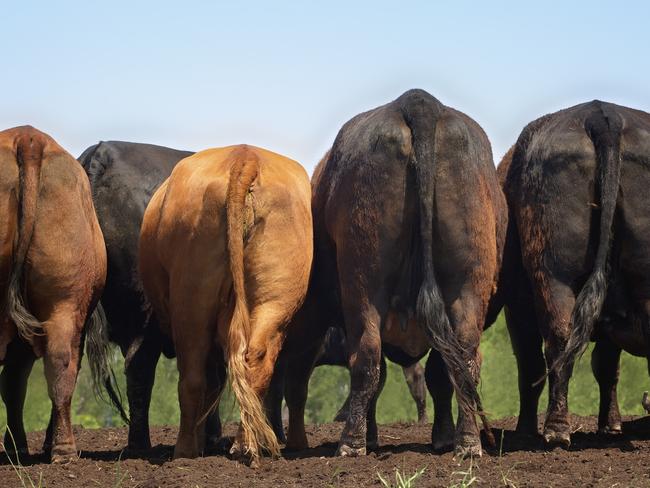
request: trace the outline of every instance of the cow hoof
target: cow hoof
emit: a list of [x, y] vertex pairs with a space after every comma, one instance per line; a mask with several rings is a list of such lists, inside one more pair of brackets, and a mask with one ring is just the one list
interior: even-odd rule
[[76, 450], [76, 446], [72, 445], [64, 445], [60, 446], [56, 446], [52, 449], [51, 456], [51, 464], [67, 464], [76, 460], [79, 458], [78, 454]]
[[278, 441], [281, 444], [285, 444], [286, 446], [287, 440], [287, 439], [283, 429], [279, 431], [275, 431], [276, 437]]
[[465, 445], [457, 445], [454, 450], [454, 460], [462, 460], [468, 458], [478, 458], [482, 457], [482, 448], [480, 443], [473, 443]]
[[232, 445], [229, 452], [232, 459], [247, 465], [252, 468], [256, 468], [259, 467], [259, 456], [255, 455], [249, 448], [235, 440]]
[[545, 442], [548, 446], [553, 447], [557, 446], [567, 449], [570, 445], [570, 432], [559, 432], [552, 429], [546, 428], [543, 435]]
[[620, 423], [615, 423], [611, 425], [607, 425], [599, 428], [598, 431], [599, 434], [608, 435], [618, 435], [622, 433], [622, 428]]
[[248, 447], [241, 443], [237, 440], [234, 440], [230, 448], [229, 453], [234, 459], [245, 460], [252, 457], [253, 453]]
[[525, 436], [529, 436], [533, 437], [539, 435], [539, 431], [536, 426], [524, 426], [526, 425], [520, 426], [518, 425], [515, 431], [518, 435]]
[[454, 445], [454, 430], [453, 425], [451, 427], [443, 428], [442, 429], [434, 427], [432, 431], [432, 447], [434, 451], [439, 452], [445, 452], [453, 449]]
[[[29, 456], [29, 451], [27, 447], [23, 447], [16, 449], [5, 444], [5, 455], [11, 458], [12, 461], [16, 461], [21, 462], [23, 458]], [[48, 452], [45, 449], [44, 452]]]
[[336, 456], [343, 457], [356, 457], [365, 456], [367, 452], [365, 447], [356, 448], [349, 446], [345, 444], [340, 444], [336, 452]]
[[213, 453], [224, 454], [228, 453], [232, 445], [232, 441], [227, 437], [212, 436], [207, 439], [206, 444], [206, 451]]
[[309, 448], [309, 446], [306, 434], [304, 432], [299, 435], [291, 435], [291, 431], [290, 434], [286, 442], [285, 446], [285, 450], [290, 451], [300, 451], [305, 450]]
[[131, 441], [133, 442], [129, 442], [127, 446], [127, 450], [130, 452], [136, 453], [140, 453], [145, 452], [151, 449], [151, 443], [149, 442]]
[[372, 451], [377, 450], [378, 446], [379, 446], [378, 435], [377, 427], [375, 426], [372, 428], [368, 428], [366, 435], [366, 440], [365, 445], [367, 451]]
[[229, 454], [235, 458], [239, 458], [244, 456], [248, 453], [248, 449], [245, 448], [243, 444], [239, 441], [235, 439], [232, 444], [229, 451]]
[[173, 457], [174, 460], [179, 459], [193, 459], [198, 457], [199, 453], [196, 451], [192, 449], [187, 449], [175, 447]]
[[532, 419], [524, 419], [523, 416], [520, 416], [516, 427], [515, 432], [520, 435], [529, 436], [535, 436], [539, 435], [537, 416]]
[[435, 452], [446, 452], [451, 450], [454, 446], [453, 437], [448, 439], [434, 439], [432, 443], [432, 447]]

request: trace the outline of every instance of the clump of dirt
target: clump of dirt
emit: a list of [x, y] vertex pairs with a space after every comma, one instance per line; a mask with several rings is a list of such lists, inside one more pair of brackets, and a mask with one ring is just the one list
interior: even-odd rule
[[[122, 450], [127, 440], [126, 428], [90, 430], [77, 427], [75, 431], [81, 458], [67, 465], [49, 465], [40, 451], [44, 436], [43, 432], [28, 434], [31, 456], [21, 458], [21, 467], [13, 468], [4, 453], [0, 453], [0, 487], [23, 487], [19, 474], [30, 487], [28, 476], [37, 484], [40, 476], [45, 487], [208, 487], [214, 486], [243, 487], [267, 487], [289, 486], [314, 487], [381, 486], [378, 475], [394, 480], [395, 469], [408, 476], [424, 468], [424, 473], [416, 480], [416, 486], [449, 486], [476, 476], [475, 486], [650, 486], [650, 417], [625, 420], [622, 435], [597, 435], [595, 418], [573, 416], [571, 421], [574, 432], [570, 449], [545, 450], [541, 438], [516, 435], [514, 431], [517, 419], [511, 418], [494, 421], [493, 430], [498, 443], [496, 448], [486, 450], [482, 458], [457, 462], [450, 453], [432, 453], [430, 446], [430, 425], [401, 423], [380, 426], [380, 448], [362, 458], [339, 458], [334, 455], [342, 424], [313, 425], [308, 427], [308, 436], [311, 448], [300, 452], [284, 452], [282, 458], [276, 460], [264, 459], [259, 468], [253, 469], [232, 460], [223, 454], [214, 454], [193, 460], [171, 460], [177, 427], [152, 427], [152, 449], [144, 453], [130, 453]], [[233, 436], [236, 426], [228, 424], [225, 433]]]

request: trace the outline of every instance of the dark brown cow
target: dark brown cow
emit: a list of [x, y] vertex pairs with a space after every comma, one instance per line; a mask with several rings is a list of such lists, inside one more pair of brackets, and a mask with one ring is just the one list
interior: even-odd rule
[[499, 173], [509, 206], [510, 215], [502, 284], [507, 320], [519, 368], [520, 408], [518, 431], [537, 434], [537, 406], [547, 365], [549, 369], [549, 401], [543, 435], [548, 443], [569, 446], [570, 428], [568, 420], [568, 385], [574, 361], [585, 349], [590, 338], [597, 341], [591, 363], [600, 388], [599, 430], [607, 432], [620, 432], [621, 424], [616, 397], [620, 349], [647, 357], [650, 320], [650, 205], [646, 196], [650, 183], [650, 114], [600, 101], [594, 101], [541, 117], [527, 126], [499, 166]]
[[[436, 407], [432, 436], [433, 446], [439, 450], [455, 445], [459, 455], [481, 454], [479, 432], [474, 413], [481, 408], [476, 388], [480, 367], [479, 340], [488, 316], [488, 305], [494, 293], [501, 257], [507, 216], [504, 199], [498, 184], [489, 142], [481, 128], [469, 117], [444, 105], [423, 90], [412, 90], [386, 105], [357, 116], [345, 124], [312, 178], [315, 258], [308, 300], [296, 319], [296, 331], [288, 335], [287, 351], [300, 351], [290, 355], [286, 392], [290, 418], [287, 447], [300, 448], [307, 446], [303, 417], [309, 375], [324, 333], [330, 325], [346, 326], [351, 374], [350, 410], [339, 444], [338, 455], [356, 456], [377, 445], [377, 431], [374, 412], [378, 389], [385, 375], [381, 354], [403, 366], [412, 365], [431, 350], [424, 374]], [[451, 399], [455, 387], [460, 407], [458, 427], [453, 425]]]
[[307, 174], [298, 163], [269, 151], [248, 146], [233, 146], [203, 151], [181, 161], [154, 195], [145, 213], [141, 232], [139, 260], [144, 287], [159, 320], [162, 331], [173, 339], [180, 374], [179, 387], [181, 423], [174, 454], [176, 458], [197, 456], [205, 447], [205, 414], [216, 405], [223, 385], [219, 380], [226, 360], [233, 390], [240, 405], [241, 423], [231, 454], [251, 456], [254, 462], [263, 449], [279, 454], [278, 441], [268, 423], [261, 404], [272, 376], [277, 357], [283, 344], [287, 324], [302, 303], [307, 290], [312, 258], [312, 222], [309, 204], [311, 194]]
[[[52, 403], [52, 417], [44, 447], [50, 447], [53, 462], [74, 459], [77, 455], [70, 415], [71, 400], [75, 386], [83, 341], [84, 326], [103, 289], [106, 272], [106, 254], [102, 234], [95, 215], [87, 176], [76, 160], [66, 152], [49, 136], [31, 127], [20, 127], [0, 132], [0, 291], [3, 303], [0, 325], [0, 361], [5, 361], [0, 383], [0, 392], [6, 405], [9, 431], [5, 436], [5, 447], [10, 450], [13, 446], [12, 435], [18, 450], [26, 453], [27, 445], [22, 418], [28, 376], [35, 358], [43, 356], [49, 393]], [[95, 333], [102, 326], [100, 313], [94, 313], [92, 323]]]

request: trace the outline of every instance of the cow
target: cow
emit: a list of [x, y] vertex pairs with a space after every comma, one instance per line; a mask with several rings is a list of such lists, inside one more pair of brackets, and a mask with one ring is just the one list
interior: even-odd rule
[[171, 338], [177, 355], [181, 420], [173, 457], [196, 457], [205, 447], [204, 423], [208, 412], [217, 406], [224, 383], [221, 379], [226, 364], [232, 389], [240, 405], [241, 423], [230, 452], [233, 456], [256, 464], [262, 452], [279, 455], [278, 441], [268, 422], [262, 404], [291, 318], [300, 307], [307, 291], [312, 260], [313, 244], [309, 181], [305, 171], [297, 162], [263, 149], [244, 145], [202, 151], [181, 161], [154, 195], [144, 215], [139, 244], [139, 267], [144, 288], [164, 334]]
[[[490, 304], [495, 295], [507, 220], [505, 200], [498, 184], [489, 141], [480, 126], [464, 114], [444, 105], [425, 91], [412, 89], [388, 104], [356, 116], [341, 128], [333, 145], [314, 172], [312, 206], [314, 225], [314, 263], [308, 296], [294, 322], [306, 324], [287, 336], [288, 377], [285, 392], [290, 415], [287, 448], [300, 449], [307, 447], [303, 416], [309, 376], [328, 326], [345, 324], [351, 375], [350, 410], [336, 451], [339, 456], [358, 456], [377, 446], [377, 430], [374, 414], [378, 391], [385, 377], [384, 356], [403, 366], [411, 366], [430, 351], [425, 370], [426, 383], [435, 405], [432, 443], [435, 450], [455, 447], [457, 456], [478, 455], [482, 453], [475, 413], [483, 413], [476, 387], [480, 370], [479, 342], [482, 330], [495, 318]], [[455, 429], [450, 404], [455, 390], [460, 408], [458, 424]]]
[[65, 462], [77, 458], [77, 451], [71, 423], [71, 403], [81, 359], [85, 334], [88, 336], [93, 375], [109, 363], [101, 340], [105, 326], [102, 312], [95, 308], [103, 288], [106, 274], [106, 254], [102, 234], [95, 214], [87, 176], [77, 161], [49, 136], [29, 125], [0, 132], [0, 246], [0, 293], [2, 304], [0, 311], [0, 361], [4, 366], [0, 379], [0, 393], [6, 406], [8, 427], [3, 441], [7, 452], [27, 453], [27, 443], [22, 416], [29, 374], [36, 358], [43, 357], [49, 395], [52, 403], [52, 414], [43, 447], [53, 462]]
[[570, 433], [568, 417], [568, 386], [575, 360], [584, 352], [590, 339], [596, 342], [592, 357], [592, 369], [600, 388], [599, 431], [615, 433], [622, 431], [616, 393], [621, 349], [646, 358], [649, 352], [650, 274], [650, 225], [647, 216], [650, 212], [645, 196], [650, 180], [650, 114], [636, 110], [596, 100], [544, 116], [527, 125], [497, 168], [510, 212], [501, 288], [508, 326], [518, 364], [520, 400], [519, 433], [538, 434], [537, 405], [547, 374], [549, 381], [549, 402], [543, 429], [544, 441], [550, 445], [570, 446]]
[[[101, 300], [108, 320], [108, 339], [118, 345], [124, 357], [130, 420], [128, 438], [128, 448], [134, 452], [151, 448], [149, 430], [149, 409], [157, 362], [162, 350], [168, 358], [175, 356], [170, 341], [160, 334], [156, 318], [144, 297], [137, 267], [137, 253], [140, 230], [145, 209], [154, 193], [169, 175], [176, 164], [194, 153], [154, 145], [115, 141], [107, 141], [91, 146], [83, 152], [79, 159], [89, 178], [98, 219], [104, 235], [108, 260], [108, 267], [105, 289]], [[129, 420], [119, 402], [114, 401], [125, 422]], [[219, 438], [220, 427], [217, 423], [210, 435]], [[105, 376], [103, 383], [109, 384]]]

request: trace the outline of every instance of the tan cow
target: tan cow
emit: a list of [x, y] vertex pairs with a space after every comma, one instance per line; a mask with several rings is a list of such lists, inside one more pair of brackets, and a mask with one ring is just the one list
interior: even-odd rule
[[139, 259], [144, 288], [165, 333], [173, 339], [177, 355], [181, 422], [174, 457], [196, 457], [205, 447], [204, 425], [206, 413], [217, 405], [221, 388], [218, 371], [227, 364], [233, 390], [240, 405], [241, 425], [230, 454], [248, 457], [255, 463], [263, 449], [276, 456], [279, 452], [278, 442], [266, 419], [261, 403], [270, 381], [278, 354], [282, 346], [288, 322], [302, 303], [307, 289], [312, 257], [311, 191], [308, 175], [297, 162], [263, 149], [242, 145], [202, 151], [181, 161], [153, 197], [145, 213], [141, 232]]
[[[2, 301], [0, 320], [0, 361], [4, 366], [0, 380], [0, 392], [6, 405], [9, 431], [5, 434], [5, 449], [27, 451], [27, 445], [22, 418], [28, 376], [35, 358], [43, 356], [49, 393], [52, 403], [52, 416], [44, 448], [51, 448], [52, 462], [65, 461], [76, 457], [77, 451], [71, 426], [70, 409], [78, 371], [84, 326], [103, 289], [106, 272], [106, 255], [103, 237], [95, 215], [88, 179], [82, 167], [49, 136], [31, 127], [26, 126], [0, 132], [0, 294]], [[93, 315], [94, 334], [101, 323], [98, 313]]]

